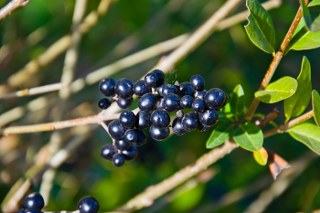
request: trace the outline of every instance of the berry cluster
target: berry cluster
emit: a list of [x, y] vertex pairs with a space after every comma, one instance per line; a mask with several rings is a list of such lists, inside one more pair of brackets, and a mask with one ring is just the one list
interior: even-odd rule
[[[124, 164], [126, 160], [134, 159], [137, 155], [138, 151], [137, 147], [145, 144], [146, 140], [144, 129], [149, 128], [150, 135], [154, 140], [161, 141], [168, 137], [170, 133], [170, 126], [175, 134], [180, 136], [187, 132], [197, 129], [201, 131], [205, 131], [216, 123], [218, 119], [218, 115], [217, 110], [224, 106], [227, 100], [226, 94], [220, 88], [213, 88], [209, 90], [205, 90], [205, 83], [203, 77], [197, 74], [192, 76], [189, 82], [170, 84], [164, 83], [164, 73], [160, 70], [154, 70], [145, 76], [144, 80], [141, 80], [134, 84], [129, 79], [123, 79], [117, 82], [110, 78], [103, 79], [100, 83], [99, 88], [101, 93], [108, 97], [100, 100], [98, 104], [101, 109], [107, 109], [111, 104], [112, 100], [116, 100], [120, 108], [127, 109], [131, 104], [133, 95], [139, 96], [138, 105], [140, 111], [135, 115], [133, 112], [126, 110], [121, 113], [119, 119], [111, 121], [108, 125], [108, 131], [113, 140], [113, 144], [107, 144], [101, 148], [101, 156], [106, 159], [112, 161], [115, 166], [120, 166]], [[176, 116], [171, 123], [170, 114], [175, 113]]]
[[[19, 209], [16, 213], [42, 213], [42, 211], [41, 211], [45, 204], [42, 195], [38, 193], [33, 193], [29, 194], [25, 197], [23, 205], [23, 208]], [[79, 201], [77, 206], [80, 213], [98, 213], [99, 208], [99, 204], [97, 200], [95, 198], [87, 196], [88, 197], [84, 197]]]

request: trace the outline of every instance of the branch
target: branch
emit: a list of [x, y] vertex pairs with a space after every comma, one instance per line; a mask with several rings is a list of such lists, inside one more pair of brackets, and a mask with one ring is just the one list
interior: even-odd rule
[[0, 10], [0, 20], [4, 19], [5, 17], [9, 15], [15, 10], [21, 7], [26, 6], [29, 2], [29, 0], [13, 0], [11, 1], [6, 5], [2, 8]]
[[[264, 90], [271, 80], [279, 64], [282, 59], [286, 49], [291, 39], [293, 34], [299, 23], [302, 17], [302, 9], [300, 6], [289, 29], [287, 33], [280, 46], [280, 48], [276, 53], [267, 71], [262, 81], [258, 90]], [[249, 110], [246, 116], [246, 120], [249, 121], [252, 119], [255, 112], [260, 102], [257, 98], [254, 98], [249, 108]]]

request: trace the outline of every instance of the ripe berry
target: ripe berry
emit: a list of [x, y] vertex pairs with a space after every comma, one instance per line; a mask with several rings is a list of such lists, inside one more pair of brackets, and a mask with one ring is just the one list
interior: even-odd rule
[[142, 80], [138, 81], [136, 84], [135, 82], [134, 89], [134, 94], [138, 96], [142, 96], [147, 93], [150, 92], [151, 92], [151, 88], [146, 86], [145, 82]]
[[204, 111], [206, 107], [204, 101], [201, 99], [198, 98], [194, 99], [194, 100], [192, 104], [192, 109], [196, 111], [197, 112], [202, 112]]
[[150, 128], [150, 134], [153, 139], [159, 141], [163, 140], [169, 136], [170, 132], [169, 127], [162, 128], [158, 128], [152, 125]]
[[124, 156], [126, 160], [131, 160], [137, 157], [138, 153], [138, 149], [137, 146], [133, 145], [129, 148], [130, 149], [124, 150], [121, 152]]
[[109, 133], [113, 139], [120, 140], [124, 136], [125, 130], [123, 126], [122, 125], [119, 120], [114, 120], [109, 123], [108, 128]]
[[24, 202], [24, 207], [28, 209], [34, 209], [41, 210], [44, 206], [44, 200], [42, 196], [40, 195], [42, 194], [36, 193], [35, 192], [30, 194], [29, 194], [25, 197]]
[[130, 80], [126, 79], [120, 79], [122, 80], [118, 81], [115, 87], [115, 92], [119, 97], [124, 98], [130, 98], [133, 94], [133, 89], [134, 85], [133, 84]]
[[123, 140], [115, 140], [115, 145], [117, 149], [121, 151], [124, 150], [129, 149], [131, 145], [131, 143], [127, 141]]
[[119, 98], [117, 101], [118, 106], [122, 109], [126, 109], [130, 107], [132, 103], [133, 100], [132, 97], [130, 98], [126, 98], [128, 99], [123, 98]]
[[113, 155], [117, 152], [116, 148], [112, 145], [110, 144], [106, 144], [101, 148], [100, 153], [101, 157], [102, 157], [107, 160], [112, 160]]
[[188, 95], [193, 96], [195, 91], [195, 90], [191, 83], [187, 82], [184, 82], [180, 84], [180, 92], [179, 90], [180, 96], [182, 96]]
[[212, 126], [213, 125], [217, 122], [218, 118], [218, 114], [216, 110], [212, 109], [214, 110], [206, 110], [205, 112], [201, 113], [200, 112], [198, 116], [199, 118], [199, 122], [200, 120], [201, 124], [208, 126]]
[[117, 153], [113, 156], [112, 161], [113, 165], [117, 167], [118, 167], [122, 166], [125, 162], [125, 156], [121, 153]]
[[193, 96], [192, 98], [190, 95], [187, 95], [183, 96], [180, 100], [180, 106], [183, 108], [191, 108], [193, 100]]
[[115, 89], [116, 81], [114, 79], [110, 78], [106, 78], [102, 80], [101, 81], [99, 85], [99, 88], [102, 94], [104, 94], [106, 96], [114, 96], [115, 94]]
[[205, 100], [205, 104], [206, 104], [208, 108], [212, 109], [216, 109], [220, 108], [224, 105], [226, 100], [226, 96], [223, 90], [222, 90], [218, 88], [212, 88], [214, 89], [210, 89], [207, 93], [204, 100]]
[[204, 124], [200, 123], [199, 124], [197, 128], [199, 131], [203, 132], [207, 131], [210, 127], [211, 126], [202, 125]]
[[172, 93], [170, 94], [169, 94], [164, 97], [163, 104], [163, 108], [169, 112], [177, 111], [180, 107], [180, 99], [178, 95]]
[[165, 96], [172, 93], [177, 94], [179, 92], [179, 88], [175, 85], [167, 84], [163, 84], [164, 86], [163, 85], [163, 89], [162, 93], [163, 91], [163, 96]]
[[196, 91], [195, 96], [195, 98], [198, 98], [204, 100], [205, 96], [207, 93], [207, 91], [205, 90], [201, 91]]
[[155, 95], [151, 93], [147, 93], [145, 94], [139, 99], [138, 104], [140, 110], [143, 111], [149, 111], [153, 109], [154, 109], [155, 105], [156, 105], [157, 99]]
[[163, 85], [164, 79], [164, 73], [160, 70], [156, 70], [158, 69], [154, 70], [146, 75], [144, 79], [145, 83], [148, 87], [157, 87], [161, 85], [162, 83]]
[[107, 109], [111, 104], [111, 101], [109, 99], [105, 98], [104, 98], [100, 100], [99, 100], [98, 104], [99, 108], [103, 109]]
[[203, 77], [197, 74], [195, 75], [194, 75], [190, 78], [190, 82], [194, 88], [194, 89], [198, 91], [202, 91], [203, 90], [205, 85]]
[[163, 91], [164, 88], [166, 84], [165, 83], [163, 84], [158, 87], [156, 88], [158, 89], [156, 89], [159, 96], [164, 96]]
[[87, 196], [88, 197], [83, 197], [78, 203], [78, 209], [80, 212], [81, 213], [97, 213], [99, 209], [99, 204], [97, 200], [95, 198]]
[[183, 135], [186, 131], [184, 128], [184, 126], [182, 124], [182, 118], [178, 118], [180, 117], [176, 118], [175, 118], [172, 124], [172, 128], [174, 133], [179, 136]]
[[137, 130], [132, 129], [128, 129], [128, 131], [127, 129], [124, 135], [124, 140], [129, 143], [131, 144], [136, 142], [138, 138], [138, 135]]
[[136, 122], [136, 117], [134, 113], [130, 111], [124, 111], [120, 114], [119, 119], [120, 122], [124, 128], [133, 128]]
[[149, 112], [143, 111], [139, 111], [139, 113], [137, 115], [137, 122], [136, 127], [139, 129], [143, 129], [151, 126], [151, 120], [150, 122], [151, 113]]
[[43, 213], [41, 210], [32, 208], [33, 209], [24, 209], [23, 213]]
[[153, 111], [151, 115], [151, 121], [152, 125], [158, 128], [162, 128], [167, 127], [170, 123], [170, 117], [168, 113], [164, 110], [163, 109], [159, 109], [154, 111]]
[[135, 143], [136, 146], [141, 146], [145, 144], [147, 140], [146, 141], [146, 136], [143, 131], [139, 130], [137, 130], [137, 139]]
[[185, 130], [190, 131], [196, 128], [197, 128], [198, 124], [199, 124], [198, 119], [197, 113], [193, 112], [190, 112], [186, 114], [182, 119], [182, 124]]

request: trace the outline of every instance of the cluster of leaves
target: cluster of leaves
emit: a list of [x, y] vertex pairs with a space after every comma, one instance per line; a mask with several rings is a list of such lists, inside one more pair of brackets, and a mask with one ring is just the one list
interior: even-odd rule
[[[284, 113], [285, 119], [284, 124], [288, 123], [291, 119], [299, 116], [304, 113], [309, 104], [312, 96], [312, 106], [315, 123], [304, 122], [285, 131], [291, 135], [291, 137], [304, 144], [313, 151], [320, 155], [320, 98], [319, 94], [316, 90], [312, 90], [311, 77], [311, 67], [308, 58], [303, 56], [300, 72], [297, 78], [285, 76], [270, 83], [265, 89], [255, 92], [255, 98], [264, 103], [269, 104], [277, 103], [283, 100], [284, 106]], [[237, 85], [230, 96], [230, 101], [225, 107], [219, 123], [211, 135], [207, 142], [207, 148], [213, 148], [218, 146], [225, 142], [228, 138], [232, 137], [237, 144], [244, 149], [252, 152], [257, 162], [262, 165], [266, 165], [268, 155], [266, 151], [263, 147], [264, 138], [262, 128], [249, 121], [244, 120], [247, 110], [245, 99], [245, 93], [241, 85]], [[247, 6], [250, 12], [248, 19], [249, 23], [245, 27], [246, 32], [252, 43], [265, 52], [271, 54], [275, 55], [275, 47], [276, 39], [275, 32], [271, 18], [267, 11], [255, 0], [247, 0]], [[291, 50], [301, 50], [314, 49], [320, 47], [320, 16], [312, 18], [309, 8], [320, 7], [320, 0], [314, 0], [306, 6], [302, 0], [303, 16], [295, 32], [292, 39], [284, 53], [288, 53]], [[258, 117], [259, 113], [254, 116]]]

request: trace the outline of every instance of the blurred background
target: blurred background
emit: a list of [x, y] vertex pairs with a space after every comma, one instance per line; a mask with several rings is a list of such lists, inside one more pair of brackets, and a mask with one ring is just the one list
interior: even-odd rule
[[[118, 168], [100, 157], [100, 148], [111, 140], [102, 128], [78, 127], [59, 131], [8, 136], [0, 138], [0, 200], [2, 200], [19, 178], [33, 177], [34, 183], [32, 190], [44, 192], [44, 197], [48, 200], [46, 209], [51, 211], [66, 210], [74, 210], [79, 199], [86, 195], [93, 195], [100, 203], [102, 211], [109, 211], [119, 206], [149, 186], [164, 180], [208, 151], [204, 146], [211, 132], [192, 132], [180, 137], [173, 136], [162, 142], [157, 142], [148, 137], [148, 143], [140, 149], [138, 158]], [[144, 209], [139, 212], [243, 212], [253, 203], [257, 201], [262, 192], [271, 192], [271, 200], [263, 207], [265, 212], [306, 212], [320, 208], [320, 158], [305, 158], [310, 151], [301, 144], [284, 134], [271, 137], [265, 140], [265, 147], [270, 148], [292, 164], [299, 163], [299, 171], [294, 170], [283, 183], [274, 182], [267, 166], [263, 167], [255, 162], [250, 152], [238, 149], [225, 157], [207, 170], [158, 200], [149, 208]], [[82, 36], [78, 49], [79, 57], [75, 68], [74, 79], [84, 79], [91, 73], [110, 64], [119, 69], [112, 76], [115, 80], [125, 77], [135, 81], [154, 66], [167, 52], [161, 52], [129, 67], [121, 67], [128, 62], [114, 63], [125, 57], [172, 38], [195, 30], [222, 5], [225, 1], [193, 0], [143, 0], [129, 1], [120, 0], [113, 1], [105, 15], [101, 15], [93, 26]], [[46, 62], [44, 58], [31, 66], [37, 66], [36, 71], [26, 72], [21, 76], [16, 76], [32, 60], [39, 59], [58, 40], [71, 32], [72, 20], [75, 1], [56, 0], [52, 1], [31, 0], [27, 6], [19, 9], [0, 22], [0, 95], [16, 90], [60, 82], [65, 58], [65, 49]], [[207, 88], [218, 87], [230, 93], [237, 84], [241, 84], [245, 90], [247, 103], [249, 104], [272, 58], [255, 47], [249, 40], [243, 27], [247, 21], [243, 21], [227, 29], [216, 32], [166, 76], [168, 83], [188, 81], [191, 76], [196, 73], [205, 77]], [[58, 92], [33, 96], [0, 100], [0, 125], [3, 127], [63, 120], [96, 114], [100, 111], [96, 103], [102, 96], [98, 90], [98, 81], [88, 79], [84, 87], [71, 93], [67, 98], [61, 98]], [[302, 56], [306, 55], [311, 62], [313, 87], [319, 91], [320, 65], [319, 50], [291, 52], [284, 57], [273, 79], [287, 75], [295, 77], [299, 74]], [[44, 165], [53, 153], [78, 136], [84, 141], [58, 169], [46, 174], [45, 178], [34, 177], [31, 168]], [[269, 10], [275, 26], [278, 46], [289, 27], [299, 5], [298, 1], [283, 1], [281, 7]], [[282, 103], [275, 105], [260, 104], [259, 113], [268, 113], [276, 106], [283, 113], [283, 106]], [[92, 0], [87, 3], [84, 17], [97, 8], [100, 1]], [[234, 13], [245, 10], [244, 2]], [[276, 120], [280, 123], [284, 121], [283, 114]], [[1, 0], [1, 7], [8, 2]], [[281, 191], [278, 195], [272, 194]]]

